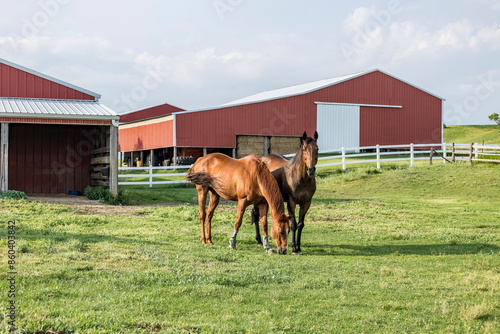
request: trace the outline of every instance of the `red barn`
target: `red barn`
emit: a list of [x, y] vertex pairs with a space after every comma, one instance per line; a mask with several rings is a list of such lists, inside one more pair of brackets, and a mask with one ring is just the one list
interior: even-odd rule
[[2, 59], [0, 59], [0, 113], [1, 133], [0, 190], [4, 191], [9, 189], [23, 191], [29, 194], [67, 194], [72, 191], [81, 193], [89, 185], [108, 185], [113, 193], [117, 194], [117, 157], [118, 133], [117, 129], [119, 117], [114, 111], [99, 103], [100, 95], [76, 86]]
[[[198, 156], [213, 150], [221, 150], [239, 157], [253, 152], [260, 155], [267, 153], [294, 153], [299, 143], [298, 139], [304, 131], [311, 135], [316, 129], [319, 134], [318, 144], [321, 150], [366, 146], [442, 142], [442, 104], [445, 99], [377, 69], [371, 71], [363, 72], [284, 88], [260, 93], [213, 108], [197, 110], [172, 112], [161, 119], [156, 119], [157, 130], [153, 130], [140, 140], [137, 133], [133, 139], [120, 135], [120, 141], [124, 140], [140, 142], [144, 149], [154, 148], [149, 144], [163, 138], [162, 145], [173, 149], [174, 153], [187, 154]], [[129, 124], [129, 129], [135, 125]]]

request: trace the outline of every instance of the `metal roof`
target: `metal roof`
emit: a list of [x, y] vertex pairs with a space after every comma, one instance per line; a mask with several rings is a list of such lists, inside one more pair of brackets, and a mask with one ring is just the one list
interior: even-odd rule
[[0, 58], [0, 63], [4, 64], [17, 69], [34, 75], [42, 78], [62, 85], [81, 92], [88, 95], [95, 97], [96, 101], [97, 100], [101, 99], [101, 95], [83, 88], [77, 86], [58, 79], [52, 77], [36, 71], [20, 65], [11, 62], [4, 59]]
[[222, 105], [220, 106], [225, 106], [243, 104], [265, 101], [270, 100], [292, 96], [304, 94], [310, 92], [333, 85], [353, 78], [369, 72], [361, 72], [353, 74], [346, 75], [333, 78], [325, 79], [308, 83], [301, 84], [278, 89], [267, 91], [253, 95], [240, 99]]
[[119, 116], [115, 111], [96, 101], [57, 100], [39, 99], [11, 98], [0, 98], [0, 117], [49, 118], [72, 119], [114, 120], [118, 120]]
[[442, 100], [444, 99], [410, 83], [378, 69], [372, 69], [374, 70], [365, 71], [347, 75], [301, 84], [278, 89], [263, 92], [230, 102], [219, 106], [220, 107], [224, 107], [266, 101], [309, 93], [321, 89], [364, 75], [377, 71], [385, 74], [410, 85]]

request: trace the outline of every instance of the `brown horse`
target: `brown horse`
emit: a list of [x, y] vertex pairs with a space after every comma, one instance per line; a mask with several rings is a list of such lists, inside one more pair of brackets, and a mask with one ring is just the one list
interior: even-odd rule
[[[283, 200], [277, 183], [266, 166], [258, 157], [251, 155], [241, 159], [234, 159], [219, 153], [213, 153], [200, 158], [196, 162], [188, 171], [186, 179], [196, 184], [199, 204], [199, 215], [201, 226], [201, 242], [212, 244], [211, 237], [211, 221], [220, 197], [233, 201], [237, 201], [237, 215], [233, 234], [230, 239], [230, 248], [236, 248], [236, 236], [241, 225], [244, 211], [250, 204], [254, 204], [254, 209], [258, 211], [257, 215], [261, 217], [266, 252], [274, 252], [269, 245], [267, 230], [267, 212], [270, 207], [272, 220], [271, 235], [275, 242], [279, 254], [286, 254], [288, 242], [289, 218], [285, 215]], [[210, 190], [210, 198], [208, 212], [205, 212], [206, 198]]]
[[[292, 254], [297, 254], [301, 253], [301, 235], [304, 224], [304, 218], [311, 204], [311, 200], [316, 190], [315, 172], [318, 156], [318, 148], [317, 144], [318, 134], [315, 130], [314, 139], [310, 137], [304, 132], [301, 138], [301, 147], [295, 156], [290, 161], [281, 155], [270, 154], [263, 157], [262, 158], [277, 181], [284, 200], [286, 202], [291, 221], [292, 241]], [[256, 223], [258, 213], [255, 207], [252, 212], [252, 223], [254, 223], [256, 228], [256, 240], [260, 246], [262, 243], [259, 231], [259, 227]], [[299, 217], [299, 221], [297, 225], [295, 217], [295, 208], [297, 204], [300, 206]]]

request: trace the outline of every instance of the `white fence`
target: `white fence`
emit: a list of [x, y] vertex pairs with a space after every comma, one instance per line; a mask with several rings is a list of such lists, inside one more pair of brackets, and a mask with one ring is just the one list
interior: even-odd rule
[[[471, 163], [474, 161], [487, 161], [500, 162], [500, 160], [491, 159], [491, 157], [500, 156], [500, 145], [458, 144], [437, 143], [433, 144], [382, 145], [362, 147], [342, 148], [325, 151], [320, 151], [321, 154], [330, 153], [335, 154], [330, 156], [323, 156], [318, 159], [317, 168], [335, 166], [341, 166], [345, 170], [347, 165], [354, 164], [358, 165], [367, 163], [374, 164], [379, 170], [381, 167], [381, 163], [409, 161], [410, 165], [414, 167], [415, 161], [422, 160], [429, 160], [430, 164], [436, 155], [445, 162], [455, 162], [455, 160], [467, 160]], [[192, 165], [187, 166], [149, 167], [120, 167], [118, 177], [122, 179], [129, 178], [147, 178], [149, 181], [120, 181], [118, 185], [149, 185], [150, 188], [155, 184], [167, 184], [184, 183], [189, 181], [183, 180], [169, 180], [155, 181], [154, 178], [159, 178], [184, 176], [188, 173], [154, 173], [154, 171], [161, 170], [168, 170], [189, 169]], [[131, 171], [147, 171], [147, 173], [137, 174], [120, 174], [120, 171]], [[480, 158], [481, 155], [487, 155], [489, 159]], [[331, 162], [323, 163], [320, 162], [330, 160], [336, 160]], [[294, 154], [286, 156], [289, 157], [294, 156]]]
[[[186, 180], [154, 181], [153, 178], [158, 177], [165, 177], [184, 176], [188, 173], [157, 173], [159, 174], [153, 173], [156, 170], [170, 170], [185, 169], [189, 169], [192, 165], [187, 166], [167, 166], [151, 167], [153, 166], [145, 167], [119, 167], [119, 171], [118, 178], [148, 178], [148, 181], [119, 181], [118, 184], [121, 185], [149, 185], [150, 188], [154, 184], [168, 184], [183, 183], [187, 182]], [[120, 174], [121, 171], [129, 171], [127, 170], [140, 171], [146, 171], [149, 173], [135, 174]]]

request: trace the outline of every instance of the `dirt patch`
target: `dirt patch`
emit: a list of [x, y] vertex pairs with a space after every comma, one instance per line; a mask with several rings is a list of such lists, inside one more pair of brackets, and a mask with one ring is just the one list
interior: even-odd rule
[[101, 203], [96, 200], [90, 200], [84, 196], [58, 195], [29, 195], [27, 200], [31, 202], [52, 203], [66, 205], [75, 209], [78, 214], [83, 215], [120, 215], [139, 216], [135, 212], [142, 209], [142, 208], [158, 206], [177, 206], [177, 203], [165, 203], [154, 205], [115, 206]]

